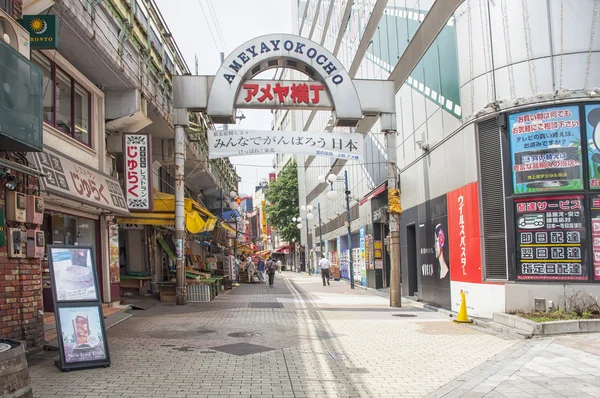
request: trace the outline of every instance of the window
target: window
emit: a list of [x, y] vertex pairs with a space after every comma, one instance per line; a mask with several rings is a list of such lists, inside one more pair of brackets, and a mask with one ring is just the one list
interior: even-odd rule
[[32, 62], [42, 69], [44, 78], [44, 96], [43, 101], [45, 122], [86, 145], [91, 146], [91, 94], [73, 78], [44, 56], [38, 53], [31, 53]]

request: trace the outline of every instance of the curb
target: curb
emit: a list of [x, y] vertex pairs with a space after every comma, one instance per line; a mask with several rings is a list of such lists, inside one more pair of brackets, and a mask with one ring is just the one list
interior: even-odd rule
[[600, 332], [600, 320], [596, 319], [580, 320], [571, 320], [540, 322], [536, 322], [514, 315], [502, 313], [494, 313], [493, 319], [493, 323], [507, 329], [511, 329], [517, 333], [531, 336], [548, 336], [568, 334], [595, 333]]

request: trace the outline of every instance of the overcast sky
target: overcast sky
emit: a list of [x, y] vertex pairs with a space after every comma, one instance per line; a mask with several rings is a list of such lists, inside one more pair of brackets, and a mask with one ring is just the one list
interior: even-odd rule
[[[155, 0], [173, 35], [191, 71], [195, 72], [195, 56], [198, 56], [198, 69], [200, 75], [215, 75], [220, 65], [220, 52], [224, 51], [225, 57], [238, 46], [257, 36], [273, 33], [292, 33], [292, 0]], [[239, 186], [240, 193], [253, 194], [255, 185], [271, 171], [273, 156], [269, 155], [231, 157], [231, 161], [236, 165], [236, 170], [242, 181]], [[267, 110], [244, 110], [245, 119], [230, 128], [265, 130], [271, 130], [272, 114]], [[215, 20], [220, 28], [220, 36], [215, 27]]]

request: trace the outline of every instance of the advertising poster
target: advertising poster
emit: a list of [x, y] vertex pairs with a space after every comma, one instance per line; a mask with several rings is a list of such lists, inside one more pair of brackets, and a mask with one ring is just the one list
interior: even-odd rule
[[515, 200], [516, 214], [517, 272], [517, 280], [561, 281], [566, 280], [588, 280], [588, 272], [585, 265], [585, 245], [586, 229], [583, 195], [573, 195]]
[[594, 189], [596, 190], [600, 189], [600, 104], [585, 105], [585, 119], [588, 143], [589, 175], [590, 185], [590, 189]]
[[362, 286], [366, 286], [366, 258], [365, 254], [366, 250], [366, 243], [365, 228], [360, 226], [359, 234], [360, 240], [360, 278]]
[[578, 106], [564, 106], [534, 110], [509, 115], [508, 120], [510, 138], [514, 193], [530, 193], [546, 191], [567, 191], [583, 189], [582, 175], [582, 161], [580, 119]]
[[104, 334], [104, 329], [99, 305], [90, 304], [89, 306], [66, 307], [59, 307], [57, 315], [60, 328], [62, 343], [62, 358], [66, 364], [70, 364], [86, 362], [108, 361], [108, 349], [106, 340]]
[[99, 300], [99, 299], [93, 266], [92, 251], [90, 247], [73, 247], [69, 248], [48, 246], [51, 274], [57, 302], [66, 301], [82, 301]]
[[374, 253], [373, 251], [374, 257], [375, 269], [383, 269], [383, 250], [382, 241], [380, 240], [375, 240], [374, 243]]
[[450, 308], [451, 303], [450, 294], [450, 241], [448, 237], [448, 221], [446, 199], [445, 195], [426, 202], [424, 206], [427, 219], [419, 222], [418, 235], [418, 258], [421, 275], [421, 288], [418, 296], [424, 300], [446, 308]]
[[482, 283], [481, 256], [481, 239], [480, 228], [479, 207], [478, 184], [475, 182], [462, 187], [447, 194], [447, 198], [449, 239], [453, 244], [450, 248], [451, 280], [456, 281]]
[[117, 224], [109, 224], [109, 260], [110, 276], [111, 284], [116, 284], [120, 282], [120, 275], [119, 252], [119, 228]]
[[596, 195], [591, 198], [591, 207], [590, 211], [591, 215], [592, 241], [593, 265], [593, 280], [600, 280], [600, 195]]

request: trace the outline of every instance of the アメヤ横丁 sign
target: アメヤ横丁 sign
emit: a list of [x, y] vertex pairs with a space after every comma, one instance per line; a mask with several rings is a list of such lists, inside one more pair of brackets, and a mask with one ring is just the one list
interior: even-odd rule
[[270, 109], [277, 108], [320, 109], [328, 110], [333, 109], [329, 95], [324, 84], [314, 81], [293, 81], [271, 80], [251, 80], [244, 82], [236, 100], [236, 108], [266, 108]]

